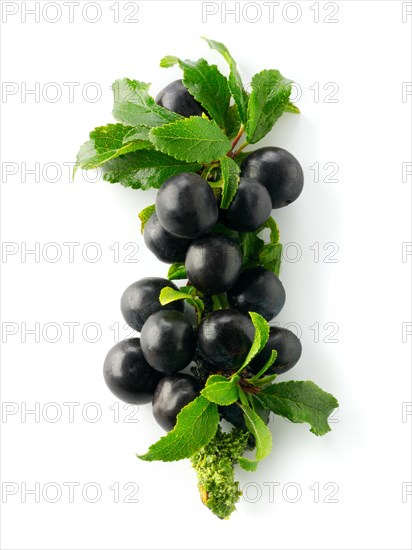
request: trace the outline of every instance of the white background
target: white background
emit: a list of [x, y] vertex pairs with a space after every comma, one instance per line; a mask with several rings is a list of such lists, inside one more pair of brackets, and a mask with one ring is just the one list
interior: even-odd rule
[[[5, 549], [219, 549], [410, 549], [411, 473], [411, 415], [403, 414], [411, 408], [410, 336], [402, 341], [402, 323], [411, 323], [409, 279], [412, 256], [402, 257], [402, 243], [410, 242], [410, 176], [402, 179], [402, 163], [411, 162], [409, 125], [412, 96], [402, 97], [403, 82], [410, 82], [411, 15], [403, 22], [402, 13], [411, 3], [376, 1], [325, 3], [238, 3], [238, 21], [233, 14], [223, 18], [224, 8], [236, 9], [235, 3], [161, 2], [100, 2], [100, 21], [86, 22], [78, 5], [70, 23], [68, 7], [61, 3], [61, 20], [56, 22], [55, 4], [24, 20], [24, 9], [34, 9], [34, 2], [2, 2], [2, 88], [2, 318], [3, 340], [1, 386], [3, 405], [1, 428], [2, 504], [1, 547]], [[332, 432], [320, 439], [312, 435], [306, 425], [294, 425], [278, 418], [271, 423], [275, 448], [256, 473], [236, 472], [245, 493], [230, 521], [218, 521], [199, 501], [194, 474], [187, 461], [169, 464], [140, 462], [134, 457], [163, 433], [151, 417], [150, 406], [141, 407], [128, 422], [122, 403], [116, 419], [116, 401], [102, 382], [102, 361], [117, 337], [127, 337], [118, 305], [125, 286], [146, 275], [164, 276], [168, 267], [156, 261], [144, 247], [136, 214], [154, 201], [154, 193], [129, 190], [80, 174], [71, 182], [69, 164], [93, 127], [111, 121], [111, 82], [125, 76], [151, 82], [153, 94], [179, 75], [178, 69], [160, 69], [157, 64], [163, 55], [208, 59], [226, 70], [217, 53], [209, 50], [201, 35], [225, 42], [239, 63], [245, 83], [262, 68], [276, 68], [299, 84], [301, 116], [285, 115], [263, 143], [285, 147], [298, 157], [305, 171], [305, 189], [297, 203], [274, 213], [289, 252], [280, 274], [287, 292], [287, 304], [276, 321], [302, 328], [303, 358], [283, 379], [311, 379], [338, 397], [342, 407], [332, 420]], [[337, 182], [325, 182], [324, 164], [338, 164]], [[322, 21], [337, 5], [336, 24]], [[327, 243], [340, 250], [326, 263]], [[320, 181], [315, 183], [313, 165], [320, 163]], [[96, 19], [96, 9], [89, 5], [85, 18]], [[77, 243], [71, 262], [67, 242]], [[138, 6], [133, 23], [123, 21]], [[314, 243], [320, 243], [319, 261], [314, 257]], [[96, 248], [96, 242], [102, 258], [92, 263]], [[335, 342], [326, 341], [336, 324]], [[37, 485], [40, 495], [24, 494]], [[77, 404], [70, 419], [68, 402]], [[75, 483], [73, 499], [69, 494], [69, 482]], [[37, 86], [38, 96], [24, 94]], [[68, 322], [76, 323], [70, 339]], [[101, 90], [101, 99], [93, 101], [96, 90]], [[23, 253], [38, 246], [36, 255]], [[36, 329], [39, 334], [26, 334], [25, 329]], [[125, 261], [127, 252], [138, 262]], [[69, 82], [73, 83], [73, 97], [69, 97]], [[62, 259], [51, 262], [57, 250]], [[93, 503], [97, 488], [101, 499]], [[37, 414], [24, 413], [37, 407]], [[318, 4], [319, 22], [314, 21]]]

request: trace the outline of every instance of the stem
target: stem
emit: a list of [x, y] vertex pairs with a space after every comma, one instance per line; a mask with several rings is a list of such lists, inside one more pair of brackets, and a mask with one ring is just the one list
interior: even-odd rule
[[[261, 378], [253, 383], [254, 385], [255, 386], [261, 388], [264, 386], [269, 384], [277, 378], [277, 374], [273, 374]], [[250, 383], [250, 380], [252, 379], [245, 379], [246, 382]]]
[[246, 141], [242, 143], [234, 153], [233, 155], [234, 157], [238, 155], [245, 147], [249, 145], [249, 143], [250, 142]]
[[223, 433], [220, 427], [209, 444], [193, 455], [190, 460], [198, 475], [198, 486], [202, 502], [217, 516], [221, 519], [228, 519], [240, 497], [239, 483], [234, 478], [234, 465], [248, 447], [249, 431], [236, 428], [229, 433]]
[[249, 385], [245, 385], [245, 383], [241, 383], [240, 385], [243, 392], [246, 396], [247, 398], [248, 396], [248, 394], [257, 394], [261, 392], [261, 388], [250, 385], [249, 384], [249, 383], [246, 379], [245, 382]]
[[233, 152], [234, 149], [238, 143], [243, 134], [245, 129], [243, 125], [243, 123], [240, 127], [239, 131], [234, 140], [232, 144], [232, 147], [230, 152]]
[[243, 365], [231, 376], [235, 376], [240, 374], [249, 364], [250, 363], [248, 363]]

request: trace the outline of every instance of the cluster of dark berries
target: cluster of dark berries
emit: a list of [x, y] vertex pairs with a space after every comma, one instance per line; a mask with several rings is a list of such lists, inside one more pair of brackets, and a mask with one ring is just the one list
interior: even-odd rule
[[[272, 208], [280, 208], [294, 201], [300, 195], [303, 185], [303, 174], [300, 164], [288, 151], [274, 147], [264, 147], [248, 154], [242, 164], [238, 190], [228, 209], [221, 209], [213, 189], [200, 174], [182, 173], [168, 179], [158, 191], [155, 210], [144, 226], [144, 242], [160, 261], [168, 263], [183, 262], [189, 285], [205, 304], [212, 304], [203, 313], [200, 325], [191, 319], [181, 300], [162, 305], [158, 297], [164, 287], [180, 290], [174, 283], [162, 278], [144, 278], [130, 285], [122, 295], [121, 310], [128, 325], [140, 333], [140, 338], [132, 338], [118, 343], [109, 351], [104, 364], [104, 375], [107, 385], [118, 398], [130, 403], [142, 404], [152, 401], [154, 418], [166, 430], [171, 430], [181, 409], [198, 396], [204, 382], [204, 372], [228, 375], [236, 371], [243, 363], [253, 342], [255, 328], [247, 312], [257, 312], [269, 322], [278, 315], [285, 303], [285, 290], [277, 275], [263, 266], [245, 267], [239, 237], [241, 233], [257, 231], [270, 217]], [[257, 373], [268, 360], [272, 350], [277, 350], [277, 358], [266, 374], [281, 374], [293, 367], [301, 357], [301, 343], [291, 331], [271, 326], [269, 339], [265, 347], [242, 374], [246, 377]], [[179, 80], [172, 83], [159, 94], [156, 100], [159, 105], [185, 116], [201, 116], [204, 110]], [[230, 416], [230, 407], [225, 407], [225, 417], [235, 425], [240, 424], [235, 415]], [[190, 365], [195, 365], [190, 375], [179, 372]]]

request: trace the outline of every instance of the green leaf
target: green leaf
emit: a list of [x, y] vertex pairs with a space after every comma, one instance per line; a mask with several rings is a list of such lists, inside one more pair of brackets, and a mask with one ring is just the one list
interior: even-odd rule
[[254, 340], [247, 356], [242, 366], [238, 372], [244, 369], [257, 354], [261, 352], [268, 340], [270, 327], [266, 320], [262, 316], [257, 313], [253, 312], [249, 312], [252, 322], [255, 328], [255, 333]]
[[211, 230], [212, 233], [215, 233], [227, 235], [233, 239], [237, 239], [238, 237], [238, 232], [234, 230], [228, 229], [225, 225], [221, 223], [217, 223]]
[[164, 56], [161, 60], [159, 65], [163, 68], [169, 68], [179, 63], [179, 58], [178, 58], [175, 56]]
[[194, 98], [204, 107], [212, 119], [226, 132], [233, 126], [233, 121], [229, 117], [229, 113], [230, 93], [226, 77], [222, 75], [216, 65], [211, 65], [204, 59], [200, 59], [196, 61], [178, 59], [177, 57], [167, 56], [161, 60], [161, 66], [168, 67], [178, 64], [183, 71], [183, 84], [189, 91]]
[[180, 460], [185, 458], [189, 458], [201, 448], [209, 443], [216, 433], [219, 422], [219, 416], [217, 405], [209, 401], [200, 395], [181, 410], [177, 417], [177, 423], [173, 430], [164, 436], [157, 442], [149, 447], [148, 452], [143, 455], [137, 455], [140, 459], [148, 461], [159, 460], [167, 462]]
[[274, 381], [277, 377], [278, 376], [277, 374], [273, 374], [271, 375], [265, 376], [254, 382], [254, 385], [260, 387], [267, 385]]
[[250, 96], [248, 107], [248, 117], [246, 127], [246, 134], [248, 143], [255, 143], [261, 140], [271, 129], [275, 123], [285, 111], [286, 106], [289, 104], [289, 98], [291, 91], [291, 81], [284, 78], [278, 70], [264, 70], [252, 77], [252, 90]]
[[168, 271], [167, 278], [170, 280], [174, 280], [187, 279], [187, 275], [186, 270], [184, 263], [177, 262], [173, 264], [170, 267]]
[[169, 178], [183, 172], [197, 172], [201, 165], [194, 163], [188, 164], [157, 151], [153, 150], [146, 150], [144, 151], [137, 151], [112, 160], [103, 165], [103, 176], [105, 180], [114, 183], [118, 182], [127, 187], [131, 187], [137, 189], [160, 188], [163, 183]]
[[123, 144], [126, 144], [132, 142], [141, 140], [150, 142], [149, 135], [150, 128], [143, 126], [135, 126], [130, 129], [123, 139]]
[[240, 180], [240, 169], [234, 160], [226, 156], [221, 159], [220, 164], [221, 162], [222, 193], [220, 207], [223, 209], [227, 209], [229, 207], [237, 192], [239, 180]]
[[204, 310], [204, 304], [202, 300], [197, 296], [193, 296], [187, 292], [177, 291], [170, 287], [164, 287], [161, 291], [159, 296], [159, 300], [162, 305], [166, 305], [172, 302], [180, 300], [184, 300], [195, 308], [197, 312], [199, 323], [201, 319], [201, 315]]
[[203, 163], [207, 163], [222, 157], [231, 149], [231, 142], [214, 121], [196, 116], [185, 119], [156, 128], [153, 128], [150, 133], [150, 138], [156, 148], [161, 151], [178, 159], [189, 162]]
[[197, 296], [198, 292], [196, 288], [194, 286], [188, 285], [179, 288], [179, 291], [189, 295]]
[[270, 232], [270, 241], [273, 245], [279, 243], [280, 235], [279, 227], [278, 226], [275, 220], [271, 217], [269, 217], [267, 221], [258, 229], [258, 233], [262, 231], [263, 229], [268, 228]]
[[86, 169], [93, 169], [98, 167], [104, 163], [121, 155], [141, 149], [150, 149], [154, 146], [147, 140], [141, 140], [130, 143], [124, 144], [123, 139], [133, 128], [119, 124], [108, 124], [108, 125], [95, 128], [90, 134], [90, 140], [83, 144], [79, 151], [76, 161], [76, 165]]
[[151, 127], [160, 126], [183, 118], [182, 116], [156, 104], [154, 99], [150, 96], [148, 92], [150, 84], [125, 78], [120, 80], [115, 81], [112, 87], [114, 94], [114, 100], [113, 115], [116, 120], [134, 126], [144, 126]]
[[239, 399], [242, 405], [249, 406], [249, 401], [248, 396], [241, 387], [239, 390]]
[[172, 302], [184, 299], [186, 300], [201, 311], [205, 310], [203, 302], [200, 298], [196, 296], [192, 296], [188, 290], [188, 292], [182, 291], [177, 291], [170, 287], [166, 287], [161, 290], [159, 297], [160, 305], [166, 305]]
[[248, 393], [248, 394], [250, 405], [255, 412], [256, 412], [266, 425], [268, 425], [271, 412], [271, 411], [263, 406], [261, 402], [256, 399], [256, 394]]
[[236, 402], [239, 398], [239, 377], [234, 376], [231, 380], [224, 377], [218, 381], [210, 381], [211, 376], [206, 383], [206, 387], [200, 393], [210, 401], [219, 405], [226, 406]]
[[338, 402], [334, 396], [324, 391], [311, 381], [287, 381], [289, 382], [275, 383], [264, 389], [258, 394], [255, 397], [263, 406], [295, 423], [300, 423], [307, 422], [311, 427], [310, 431], [318, 436], [326, 434], [331, 429], [328, 423], [328, 419], [333, 410], [338, 407]]
[[248, 471], [256, 471], [257, 467], [258, 467], [259, 461], [253, 460], [243, 457], [239, 457], [238, 460], [239, 465], [245, 470]]
[[287, 112], [295, 114], [300, 114], [300, 110], [299, 109], [296, 105], [289, 101], [285, 107], [284, 112]]
[[155, 205], [150, 205], [142, 210], [138, 215], [140, 220], [141, 220], [141, 233], [143, 234], [144, 229], [145, 225], [155, 211]]
[[266, 457], [271, 452], [272, 446], [272, 439], [270, 431], [259, 415], [250, 407], [242, 404], [241, 407], [242, 408], [246, 425], [249, 430], [254, 436], [256, 444], [256, 460], [259, 461]]
[[225, 376], [217, 374], [213, 374], [209, 376], [206, 382], [206, 385], [210, 385], [218, 382], [227, 381], [227, 379]]
[[272, 366], [276, 359], [278, 354], [276, 350], [272, 350], [270, 356], [268, 360], [264, 365], [258, 372], [257, 374], [252, 377], [249, 381], [251, 384], [255, 384], [260, 380], [262, 375]]
[[234, 104], [229, 107], [227, 114], [227, 124], [226, 133], [231, 140], [236, 137], [239, 131], [241, 126], [241, 122], [238, 109], [236, 104]]
[[243, 258], [243, 262], [246, 267], [248, 263], [253, 263], [259, 260], [259, 252], [263, 249], [265, 242], [253, 232], [244, 232], [240, 234], [240, 243], [242, 250]]
[[216, 294], [212, 296], [212, 300], [213, 310], [223, 309], [227, 309], [230, 307], [225, 293], [221, 294]]
[[257, 233], [260, 233], [263, 229], [268, 228], [270, 232], [270, 243], [263, 246], [259, 252], [258, 259], [260, 264], [267, 269], [272, 271], [277, 275], [279, 275], [281, 262], [282, 246], [279, 241], [280, 235], [278, 226], [275, 220], [271, 217], [258, 229]]
[[237, 106], [241, 122], [245, 124], [247, 120], [247, 115], [248, 95], [244, 89], [242, 80], [235, 61], [227, 48], [223, 43], [208, 39], [203, 37], [210, 47], [220, 53], [228, 63], [230, 71], [229, 78], [229, 88], [232, 95]]
[[275, 244], [269, 244], [265, 245], [259, 254], [259, 260], [263, 267], [273, 272], [277, 275], [279, 275], [281, 262], [282, 249], [282, 245], [279, 243]]

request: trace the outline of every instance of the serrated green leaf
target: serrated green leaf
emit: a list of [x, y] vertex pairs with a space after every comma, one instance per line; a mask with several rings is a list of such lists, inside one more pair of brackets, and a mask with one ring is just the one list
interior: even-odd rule
[[153, 128], [150, 133], [150, 138], [156, 149], [176, 158], [188, 162], [207, 163], [222, 157], [231, 149], [231, 142], [214, 121], [195, 116], [156, 128]]
[[160, 63], [160, 67], [165, 68], [169, 68], [179, 63], [179, 58], [178, 58], [175, 56], [165, 56], [161, 59]]
[[282, 416], [295, 423], [300, 423], [307, 422], [311, 427], [310, 431], [316, 435], [323, 435], [330, 431], [330, 427], [328, 423], [328, 419], [333, 410], [338, 407], [338, 402], [334, 396], [324, 391], [311, 381], [289, 381], [287, 382], [275, 383], [263, 389], [259, 394], [255, 396], [264, 407], [269, 409], [276, 414]]
[[223, 43], [208, 39], [203, 37], [210, 47], [210, 48], [219, 52], [224, 58], [228, 64], [230, 69], [229, 78], [229, 89], [237, 106], [239, 115], [242, 123], [246, 125], [247, 117], [248, 95], [244, 89], [243, 83], [235, 61], [227, 48]]
[[228, 117], [229, 112], [230, 94], [227, 78], [222, 75], [216, 65], [210, 65], [205, 59], [201, 59], [195, 62], [184, 61], [184, 66], [180, 65], [184, 72], [183, 83], [188, 89], [191, 94], [206, 110], [210, 116], [220, 127], [225, 132], [229, 132], [231, 121]]
[[237, 105], [234, 104], [229, 107], [227, 114], [227, 126], [226, 133], [231, 140], [236, 137], [240, 129], [242, 123], [241, 122]]
[[78, 153], [76, 161], [76, 165], [86, 169], [93, 169], [99, 167], [104, 163], [121, 155], [141, 149], [150, 149], [154, 147], [149, 140], [141, 140], [130, 143], [124, 144], [123, 139], [129, 133], [132, 128], [121, 124], [108, 124], [108, 125], [95, 128], [90, 134], [90, 140], [83, 144]]
[[200, 59], [196, 61], [184, 60], [171, 56], [167, 56], [161, 60], [161, 67], [169, 67], [173, 65], [178, 64], [183, 71], [183, 83], [190, 93], [206, 110], [212, 119], [227, 133], [233, 121], [228, 117], [229, 113], [230, 93], [226, 77], [222, 75], [216, 65], [211, 65], [204, 59]]
[[229, 207], [237, 192], [239, 180], [240, 180], [240, 169], [234, 160], [226, 156], [222, 158], [220, 162], [221, 166], [222, 191], [220, 207], [223, 209], [227, 209]]
[[267, 269], [274, 272], [277, 275], [279, 275], [281, 262], [282, 246], [279, 242], [276, 244], [269, 244], [265, 245], [259, 254], [260, 263]]
[[275, 70], [264, 70], [254, 76], [251, 83], [252, 89], [249, 100], [246, 130], [247, 141], [250, 143], [255, 143], [261, 140], [272, 128], [275, 123], [285, 111], [286, 106], [289, 104], [289, 99], [291, 91], [291, 81], [283, 77], [279, 71]]
[[143, 126], [133, 126], [135, 127], [130, 127], [130, 129], [123, 139], [123, 144], [125, 144], [136, 141], [148, 141], [150, 144], [149, 134], [150, 128]]
[[249, 315], [255, 328], [255, 333], [254, 340], [247, 356], [244, 361], [242, 366], [238, 372], [244, 369], [258, 353], [260, 353], [268, 341], [270, 328], [268, 323], [262, 316], [255, 312], [249, 312]]
[[137, 455], [140, 459], [148, 461], [159, 460], [167, 462], [180, 460], [185, 458], [189, 458], [196, 452], [209, 443], [216, 433], [219, 422], [219, 416], [217, 405], [209, 401], [201, 395], [183, 408], [177, 416], [177, 423], [173, 430], [164, 436], [157, 442], [149, 447], [148, 452], [143, 455]]
[[212, 374], [207, 378], [206, 385], [210, 385], [219, 382], [226, 381], [227, 379], [225, 376], [217, 374]]
[[218, 381], [207, 381], [205, 388], [200, 393], [209, 400], [219, 405], [226, 406], [236, 402], [239, 398], [239, 378], [235, 376], [231, 379], [227, 379], [223, 377]]
[[160, 188], [163, 183], [169, 178], [183, 172], [196, 172], [200, 169], [200, 165], [195, 163], [188, 164], [155, 150], [145, 150], [128, 154], [109, 161], [103, 165], [103, 178], [111, 183], [120, 183], [126, 187], [131, 187], [137, 189]]
[[278, 226], [275, 220], [271, 217], [269, 217], [267, 221], [257, 230], [257, 233], [261, 232], [263, 229], [268, 228], [270, 232], [270, 241], [273, 245], [279, 243], [280, 235], [279, 227]]
[[259, 463], [259, 461], [253, 460], [243, 457], [239, 457], [238, 462], [241, 467], [246, 471], [256, 471]]
[[145, 225], [155, 211], [155, 205], [150, 205], [142, 210], [138, 215], [141, 222], [141, 233], [143, 234], [144, 229]]
[[259, 461], [266, 457], [271, 452], [272, 446], [272, 439], [270, 431], [262, 419], [251, 407], [242, 404], [241, 407], [243, 411], [245, 422], [248, 429], [254, 436], [256, 444], [256, 460]]
[[170, 280], [176, 280], [187, 279], [187, 275], [186, 270], [184, 263], [177, 262], [173, 264], [169, 268], [168, 272], [167, 277]]
[[193, 296], [187, 292], [177, 291], [170, 287], [166, 287], [161, 290], [159, 297], [160, 305], [166, 305], [172, 302], [180, 300], [184, 300], [195, 308], [198, 316], [199, 323], [201, 319], [201, 315], [204, 310], [204, 304], [202, 300], [197, 296]]
[[183, 118], [182, 116], [158, 105], [148, 92], [151, 84], [125, 78], [115, 81], [112, 87], [114, 95], [114, 100], [113, 115], [116, 120], [134, 126], [140, 126], [153, 127], [176, 121]]

